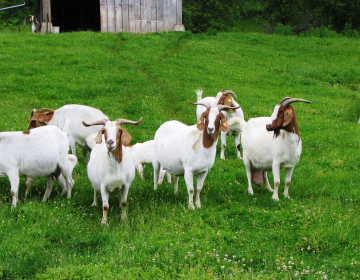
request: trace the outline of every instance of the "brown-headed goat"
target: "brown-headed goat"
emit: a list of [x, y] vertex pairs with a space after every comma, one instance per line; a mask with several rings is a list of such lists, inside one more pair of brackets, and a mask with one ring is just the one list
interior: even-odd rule
[[[286, 172], [284, 196], [290, 199], [288, 191], [294, 167], [299, 160], [302, 149], [302, 142], [300, 138], [296, 116], [294, 108], [290, 104], [294, 102], [300, 102], [312, 103], [309, 101], [302, 99], [286, 97], [279, 104], [275, 106], [271, 117], [263, 117], [250, 119], [247, 123], [242, 134], [243, 159], [246, 170], [248, 182], [248, 192], [253, 195], [252, 182], [260, 186], [265, 180], [265, 186], [267, 190], [273, 192], [272, 199], [279, 201], [278, 190], [280, 183], [280, 169], [285, 168]], [[268, 180], [266, 171], [273, 171], [275, 187], [273, 191]]]
[[107, 224], [107, 215], [109, 207], [108, 199], [111, 192], [116, 192], [120, 194], [120, 204], [122, 208], [122, 212], [121, 219], [126, 218], [127, 195], [130, 187], [135, 176], [135, 166], [132, 158], [128, 150], [122, 145], [130, 143], [131, 136], [122, 125], [125, 124], [140, 125], [142, 121], [142, 117], [138, 122], [122, 119], [118, 119], [115, 121], [110, 121], [106, 119], [89, 124], [82, 122], [85, 127], [101, 125], [103, 126], [98, 133], [95, 139], [96, 143], [95, 147], [92, 149], [87, 170], [88, 177], [94, 189], [94, 201], [92, 206], [97, 206], [97, 192], [101, 193], [103, 204], [103, 217], [100, 223]]

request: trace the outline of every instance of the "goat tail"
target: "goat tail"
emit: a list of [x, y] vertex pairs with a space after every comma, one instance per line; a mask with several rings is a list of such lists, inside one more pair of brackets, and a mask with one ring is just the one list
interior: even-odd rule
[[69, 118], [66, 118], [65, 125], [64, 123], [63, 133], [68, 136], [69, 129], [71, 122]]
[[197, 101], [198, 103], [201, 99], [202, 101], [202, 95], [203, 91], [200, 89], [199, 89], [195, 91], [197, 96]]
[[71, 154], [68, 154], [68, 159], [71, 171], [72, 173], [72, 171], [78, 162], [78, 160], [76, 156]]
[[244, 129], [247, 123], [243, 118], [239, 117], [234, 117], [230, 118], [227, 122], [229, 127], [234, 127], [234, 128], [236, 127], [238, 131], [242, 132]]

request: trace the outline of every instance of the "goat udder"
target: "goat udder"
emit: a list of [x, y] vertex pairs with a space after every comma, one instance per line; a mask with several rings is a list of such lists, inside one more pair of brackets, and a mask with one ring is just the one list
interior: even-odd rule
[[253, 183], [258, 186], [261, 186], [264, 181], [263, 175], [261, 170], [257, 170], [252, 173], [252, 183]]

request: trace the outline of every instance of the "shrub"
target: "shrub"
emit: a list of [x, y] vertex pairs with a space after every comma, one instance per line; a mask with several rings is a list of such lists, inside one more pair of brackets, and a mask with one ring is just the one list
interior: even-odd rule
[[287, 36], [293, 35], [292, 28], [292, 27], [286, 25], [280, 24], [279, 23], [275, 31], [276, 34]]

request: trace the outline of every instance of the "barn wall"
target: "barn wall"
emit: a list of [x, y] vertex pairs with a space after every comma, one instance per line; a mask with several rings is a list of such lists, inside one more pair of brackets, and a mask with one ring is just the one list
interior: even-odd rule
[[[182, 23], [182, 0], [98, 0], [100, 5], [100, 12], [92, 16], [96, 17], [100, 14], [100, 30], [103, 32], [127, 32], [144, 34], [150, 32], [173, 31], [184, 30]], [[58, 14], [60, 0], [38, 0], [40, 9], [39, 15], [42, 25], [42, 33], [53, 33], [51, 9], [51, 2], [54, 2], [54, 16], [55, 24], [59, 26], [60, 18], [62, 23], [66, 20], [63, 14]], [[72, 31], [71, 26], [66, 26], [65, 31]], [[85, 26], [76, 27], [74, 30], [81, 30]]]
[[120, 32], [127, 32], [144, 34], [150, 32], [160, 32], [164, 30], [168, 31], [183, 30], [182, 19], [182, 0], [100, 0], [100, 9], [101, 31], [104, 32], [111, 32], [115, 33]]

